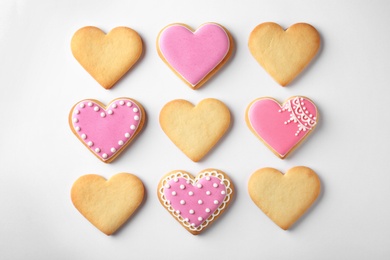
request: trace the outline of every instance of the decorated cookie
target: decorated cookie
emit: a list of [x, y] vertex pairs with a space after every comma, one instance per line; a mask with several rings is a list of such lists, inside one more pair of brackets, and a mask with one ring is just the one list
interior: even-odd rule
[[83, 100], [74, 105], [69, 114], [69, 122], [71, 130], [76, 136], [97, 158], [106, 163], [113, 161], [134, 139], [138, 135], [142, 129], [146, 118], [145, 112], [142, 106], [135, 100], [128, 98], [119, 98], [110, 102], [108, 106], [105, 106], [97, 100], [89, 99]]
[[138, 60], [142, 54], [143, 48], [142, 40], [136, 31], [126, 27], [119, 27], [112, 29], [107, 35], [97, 27], [88, 26], [78, 30], [73, 36], [71, 43], [71, 49], [73, 54], [76, 59], [89, 74], [102, 86], [106, 89], [110, 89]]
[[319, 115], [315, 104], [308, 98], [300, 96], [292, 96], [281, 105], [275, 100], [273, 98], [265, 97], [257, 99], [250, 103], [246, 111], [246, 122], [251, 131], [276, 155], [282, 159], [286, 157], [313, 131], [317, 124]]
[[185, 228], [194, 235], [199, 234], [220, 216], [226, 209], [231, 202], [234, 194], [234, 188], [232, 183], [228, 176], [221, 171], [214, 169], [206, 169], [199, 173], [195, 178], [190, 174], [184, 171], [173, 171], [163, 177], [158, 186], [158, 197], [161, 203], [168, 212]]
[[159, 119], [161, 127], [165, 133], [178, 148], [188, 157], [195, 162], [196, 162], [203, 158], [221, 138], [229, 128], [230, 122], [230, 112], [224, 103], [216, 99], [205, 99], [195, 106], [186, 100], [174, 100], [166, 104], [161, 110]]
[[78, 211], [99, 230], [107, 235], [111, 235], [125, 223], [131, 215], [135, 212], [142, 202], [144, 197], [144, 188], [143, 184], [139, 178], [132, 174], [124, 173], [120, 173], [115, 175], [108, 180], [98, 175], [94, 174], [85, 175], [79, 178], [73, 185], [71, 191], [71, 200]]
[[291, 82], [297, 75], [301, 73], [304, 69], [316, 55], [320, 47], [320, 36], [316, 29], [311, 25], [304, 23], [297, 23], [285, 30], [278, 24], [270, 22], [266, 22], [259, 25], [251, 32], [248, 45], [251, 53], [257, 61], [280, 85], [285, 86]]
[[218, 24], [214, 23], [205, 23], [195, 31], [185, 24], [171, 24], [164, 28], [159, 34], [157, 40], [157, 50], [160, 57], [174, 72], [181, 79], [192, 89], [196, 89], [200, 87], [207, 81], [227, 62], [231, 55], [233, 50], [233, 41], [231, 35], [225, 28]]
[[314, 171], [307, 167], [301, 166], [290, 168], [285, 175], [278, 170], [271, 168], [262, 168], [253, 173], [249, 180], [248, 187], [249, 194], [254, 203], [274, 222], [280, 227], [285, 230], [289, 229], [307, 210], [314, 202], [320, 194], [321, 186], [319, 178]]

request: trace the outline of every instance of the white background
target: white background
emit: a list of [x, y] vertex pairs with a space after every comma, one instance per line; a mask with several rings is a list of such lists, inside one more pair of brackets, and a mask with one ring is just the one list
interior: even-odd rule
[[[198, 0], [194, 1], [96, 1], [55, 1], [1, 0], [0, 8], [0, 259], [390, 259], [389, 237], [390, 223], [389, 125], [390, 118], [388, 113], [390, 88], [388, 80], [390, 70], [389, 1], [352, 1], [327, 0], [323, 1]], [[179, 21], [195, 28], [205, 22], [218, 22], [230, 31], [235, 41], [236, 51], [225, 67], [200, 89], [195, 91], [186, 86], [158, 57], [155, 45], [156, 36], [165, 25]], [[156, 189], [159, 179], [170, 170], [181, 169], [196, 174], [201, 170], [209, 167], [217, 168], [229, 174], [235, 184], [237, 196], [225, 214], [200, 236], [193, 236], [177, 223], [159, 203]], [[111, 164], [103, 164], [85, 148], [69, 129], [67, 117], [72, 106], [82, 99], [93, 98], [105, 103], [122, 96], [134, 98], [145, 107], [148, 119], [143, 132], [126, 151]], [[147, 192], [145, 203], [139, 210], [115, 235], [108, 237], [91, 225], [73, 206], [70, 199], [70, 189], [74, 181], [83, 174], [94, 173], [108, 178], [119, 172], [135, 173], [143, 181]], [[248, 36], [256, 24], [272, 21], [286, 27], [298, 22], [307, 22], [316, 27], [322, 38], [322, 47], [317, 57], [293, 83], [282, 89], [252, 58], [247, 47]], [[315, 205], [288, 231], [283, 231], [264, 215], [252, 202], [247, 192], [247, 181], [254, 171], [263, 167], [273, 167], [283, 171], [298, 165], [308, 166], [317, 172], [324, 188]], [[317, 104], [322, 119], [313, 134], [286, 160], [279, 159], [256, 138], [247, 127], [244, 118], [246, 106], [257, 97], [272, 96], [281, 102], [293, 95], [305, 95]], [[207, 97], [218, 98], [230, 108], [233, 119], [231, 129], [216, 147], [200, 162], [194, 163], [173, 145], [158, 124], [159, 110], [170, 100], [181, 98], [196, 103]], [[77, 62], [70, 52], [70, 40], [75, 30], [88, 25], [96, 26], [107, 32], [116, 26], [128, 26], [139, 32], [144, 42], [144, 55], [137, 65], [111, 90], [104, 90]]]

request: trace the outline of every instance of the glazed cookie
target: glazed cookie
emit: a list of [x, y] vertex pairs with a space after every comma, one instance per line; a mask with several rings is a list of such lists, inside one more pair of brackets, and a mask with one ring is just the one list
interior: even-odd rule
[[262, 168], [253, 173], [249, 180], [248, 187], [249, 194], [254, 203], [274, 222], [280, 227], [285, 230], [289, 229], [307, 210], [314, 202], [320, 194], [321, 186], [319, 178], [314, 171], [307, 167], [299, 166], [290, 169], [284, 175], [278, 170], [271, 168]]
[[107, 235], [111, 235], [124, 224], [137, 209], [143, 201], [144, 195], [144, 187], [142, 182], [139, 178], [132, 174], [124, 173], [120, 173], [115, 175], [108, 180], [98, 175], [92, 174], [81, 176], [73, 185], [71, 191], [71, 200], [78, 211], [99, 230]]
[[259, 98], [250, 103], [246, 111], [246, 122], [251, 131], [276, 155], [282, 159], [288, 156], [296, 147], [300, 145], [307, 136], [313, 131], [317, 124], [319, 115], [315, 104], [308, 98], [300, 96], [292, 96], [281, 105], [275, 99], [267, 97]]
[[257, 61], [280, 85], [285, 86], [291, 82], [297, 75], [301, 73], [304, 69], [316, 55], [320, 47], [320, 36], [316, 29], [311, 25], [304, 23], [297, 23], [285, 30], [278, 24], [270, 22], [266, 22], [257, 26], [250, 34], [248, 46], [252, 55]]
[[233, 50], [233, 41], [229, 32], [221, 25], [214, 23], [206, 23], [202, 25], [195, 31], [185, 24], [176, 24], [167, 25], [159, 34], [157, 40], [157, 50], [160, 57], [171, 69], [176, 75], [184, 81], [187, 85], [193, 89], [197, 89], [203, 85], [208, 80], [227, 62], [231, 55]]
[[186, 100], [174, 100], [166, 104], [161, 110], [159, 119], [161, 127], [165, 133], [178, 148], [188, 157], [195, 162], [196, 162], [202, 159], [222, 137], [228, 129], [230, 124], [230, 112], [224, 103], [216, 99], [205, 99], [195, 106]]
[[226, 209], [231, 202], [234, 195], [234, 188], [232, 183], [228, 176], [221, 171], [214, 169], [206, 169], [199, 173], [195, 178], [190, 174], [184, 171], [173, 171], [164, 176], [160, 181], [158, 187], [158, 197], [161, 203], [164, 207], [181, 225], [194, 235], [199, 234], [220, 216]]
[[106, 34], [98, 28], [89, 26], [79, 29], [73, 36], [71, 42], [71, 49], [73, 54], [76, 59], [89, 74], [102, 86], [106, 89], [110, 89], [138, 60], [142, 54], [143, 48], [142, 40], [136, 31], [126, 27], [118, 27], [113, 29], [107, 34]]
[[110, 102], [106, 108], [101, 102], [91, 99], [83, 100], [74, 105], [69, 114], [69, 124], [72, 131], [76, 136], [97, 158], [106, 163], [109, 163], [115, 159], [134, 139], [138, 135], [142, 129], [146, 118], [145, 112], [141, 104], [134, 100], [129, 98], [119, 98]]

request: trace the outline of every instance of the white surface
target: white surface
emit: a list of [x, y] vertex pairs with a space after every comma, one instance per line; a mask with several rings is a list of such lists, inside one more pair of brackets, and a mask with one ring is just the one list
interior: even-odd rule
[[[390, 90], [387, 78], [390, 70], [389, 1], [310, 1], [261, 1], [257, 0], [223, 1], [198, 0], [194, 1], [55, 1], [1, 0], [0, 5], [0, 119], [0, 259], [389, 259], [390, 199], [388, 148], [390, 144], [388, 106]], [[155, 47], [156, 34], [165, 26], [174, 22], [183, 22], [195, 28], [210, 20], [226, 26], [233, 36], [237, 47], [234, 56], [214, 78], [196, 92], [188, 88], [158, 57]], [[174, 169], [184, 169], [194, 174], [208, 167], [218, 168], [228, 173], [235, 183], [237, 195], [229, 210], [205, 232], [194, 237], [178, 224], [159, 203], [155, 188], [161, 176]], [[113, 163], [106, 165], [93, 156], [70, 131], [67, 120], [68, 113], [73, 104], [85, 98], [94, 98], [106, 103], [120, 96], [132, 97], [142, 103], [147, 111], [148, 122], [139, 138]], [[96, 173], [108, 178], [119, 172], [129, 172], [138, 175], [144, 183], [147, 193], [145, 204], [115, 236], [107, 237], [83, 218], [71, 203], [69, 194], [73, 181], [86, 173]], [[287, 27], [297, 22], [308, 22], [317, 28], [321, 35], [323, 43], [320, 53], [308, 69], [287, 88], [279, 87], [253, 59], [247, 47], [248, 34], [258, 23], [273, 21]], [[258, 168], [273, 167], [283, 171], [298, 165], [305, 165], [315, 170], [321, 178], [323, 191], [315, 206], [289, 231], [283, 231], [270, 221], [250, 200], [246, 187], [249, 176]], [[256, 97], [271, 96], [281, 101], [293, 95], [304, 95], [315, 101], [321, 114], [321, 121], [313, 134], [287, 160], [280, 160], [249, 131], [244, 120], [245, 107]], [[174, 146], [161, 130], [158, 121], [159, 110], [170, 100], [181, 98], [197, 103], [207, 97], [219, 98], [229, 106], [234, 120], [230, 131], [208, 156], [198, 163], [192, 162]], [[86, 73], [73, 57], [70, 50], [70, 40], [75, 30], [88, 25], [100, 27], [106, 32], [117, 26], [128, 26], [139, 32], [145, 44], [144, 58], [111, 90], [106, 91]]]

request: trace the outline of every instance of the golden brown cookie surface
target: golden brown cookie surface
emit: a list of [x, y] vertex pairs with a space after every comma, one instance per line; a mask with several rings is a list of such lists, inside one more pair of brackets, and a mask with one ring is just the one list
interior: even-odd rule
[[230, 112], [224, 103], [216, 99], [208, 98], [210, 99], [204, 99], [195, 106], [186, 100], [174, 100], [166, 104], [161, 110], [159, 119], [161, 127], [165, 133], [180, 150], [192, 160], [196, 162], [203, 158], [221, 138], [229, 128], [230, 124]]
[[76, 59], [89, 74], [102, 86], [106, 89], [110, 89], [138, 60], [142, 54], [143, 48], [142, 40], [136, 31], [126, 27], [117, 27], [113, 29], [107, 34], [98, 28], [91, 26], [80, 28], [73, 36], [71, 42], [71, 49], [73, 54]]
[[320, 47], [320, 36], [316, 29], [311, 25], [304, 23], [297, 23], [285, 30], [278, 24], [270, 22], [259, 24], [251, 33], [249, 39], [248, 46], [252, 55], [257, 61], [280, 85], [285, 86], [291, 82], [307, 66], [317, 53]]
[[320, 193], [321, 187], [320, 180], [314, 171], [307, 167], [299, 166], [289, 169], [285, 175], [274, 168], [262, 168], [253, 173], [248, 183], [248, 188], [249, 194], [254, 203], [274, 222], [280, 227], [285, 230], [289, 229], [307, 210], [314, 202]]
[[98, 229], [107, 235], [111, 235], [125, 223], [129, 217], [133, 214], [143, 201], [144, 193], [144, 186], [140, 179], [134, 175], [126, 173], [120, 173], [115, 175], [108, 180], [98, 175], [92, 174], [81, 176], [73, 185], [71, 191], [71, 198], [74, 205], [80, 213]]

